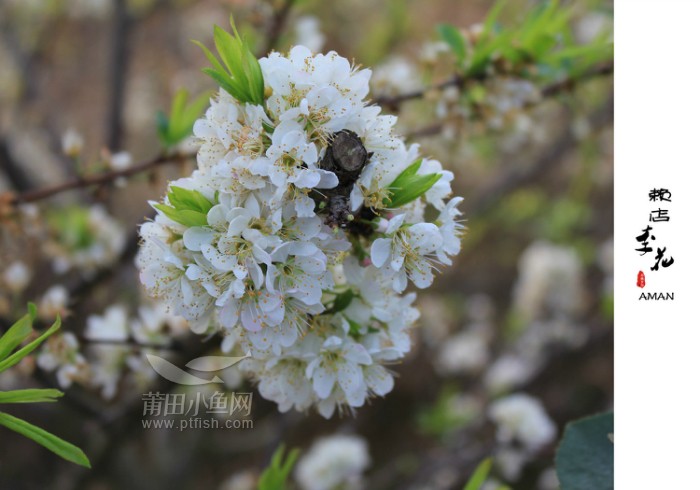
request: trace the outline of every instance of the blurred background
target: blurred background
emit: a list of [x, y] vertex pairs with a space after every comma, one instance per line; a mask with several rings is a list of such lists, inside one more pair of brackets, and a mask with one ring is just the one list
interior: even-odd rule
[[[580, 47], [612, 42], [612, 2], [600, 0], [562, 2], [567, 14], [565, 27], [551, 26], [553, 42], [573, 46], [566, 56], [489, 57], [488, 68], [451, 82], [461, 68], [443, 25], [455, 26], [470, 46], [477, 46], [493, 2], [445, 0], [256, 1], [252, 0], [1, 0], [0, 15], [0, 331], [22, 315], [27, 301], [36, 302], [45, 323], [58, 311], [64, 318], [63, 331], [73, 333], [81, 346], [64, 372], [53, 363], [73, 344], [56, 344], [0, 375], [0, 390], [58, 385], [68, 393], [59, 403], [7, 409], [84, 448], [92, 463], [92, 471], [73, 466], [14, 433], [0, 427], [0, 489], [254, 488], [255, 479], [280, 443], [300, 448], [303, 459], [320, 436], [355, 435], [367, 457], [357, 459], [334, 486], [310, 486], [297, 474], [297, 488], [460, 489], [481, 459], [495, 457], [489, 488], [558, 489], [553, 469], [555, 447], [568, 421], [613, 408], [612, 260], [613, 252], [613, 170], [612, 53], [592, 56]], [[334, 51], [373, 71], [372, 98], [398, 117], [397, 131], [455, 173], [454, 194], [466, 197], [462, 209], [468, 230], [460, 255], [417, 300], [422, 316], [413, 333], [413, 350], [403, 363], [391, 367], [398, 375], [393, 392], [352, 414], [326, 420], [315, 413], [281, 413], [242, 378], [227, 380], [236, 392], [253, 392], [252, 428], [237, 430], [159, 430], [142, 428], [143, 393], [165, 389], [143, 365], [142, 355], [156, 342], [152, 336], [111, 345], [92, 345], [85, 328], [99, 329], [100, 322], [139, 323], [141, 330], [153, 333], [133, 261], [137, 245], [136, 226], [152, 213], [146, 201], [162, 196], [167, 181], [192, 171], [191, 158], [172, 164], [148, 164], [161, 153], [156, 121], [181, 87], [196, 95], [214, 89], [213, 82], [199, 71], [207, 62], [193, 39], [210, 45], [213, 24], [226, 26], [230, 14], [258, 54], [300, 43], [316, 51]], [[164, 349], [176, 359], [203, 342], [176, 319], [158, 317], [158, 328], [177, 340]], [[516, 30], [544, 4], [525, 0], [508, 3], [498, 14], [499, 29]], [[31, 192], [76, 181], [73, 189], [43, 197]], [[79, 180], [116, 171], [100, 185], [81, 185]], [[191, 143], [183, 142], [180, 152], [192, 152]]]

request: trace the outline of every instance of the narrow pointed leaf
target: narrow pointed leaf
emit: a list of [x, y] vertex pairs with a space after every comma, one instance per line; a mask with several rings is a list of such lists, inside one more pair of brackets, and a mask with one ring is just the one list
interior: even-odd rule
[[466, 484], [463, 490], [480, 490], [482, 486], [485, 482], [488, 476], [491, 469], [492, 463], [491, 458], [487, 458], [479, 463], [479, 464]]
[[464, 37], [461, 33], [455, 26], [448, 24], [440, 24], [437, 28], [441, 37], [450, 47], [456, 58], [458, 65], [462, 65], [466, 59], [467, 52], [466, 51], [466, 42]]
[[60, 391], [55, 389], [20, 389], [22, 390], [5, 391], [7, 392], [0, 391], [0, 404], [7, 403], [29, 403], [50, 402], [54, 402], [64, 394]]
[[59, 316], [57, 318], [53, 325], [42, 334], [39, 337], [23, 347], [19, 350], [2, 361], [0, 361], [0, 372], [1, 372], [16, 364], [33, 351], [47, 338], [58, 330], [62, 324]]
[[85, 467], [90, 468], [90, 463], [87, 457], [81, 449], [74, 445], [38, 427], [23, 420], [5, 413], [0, 412], [0, 424], [38, 443], [66, 460]]
[[0, 360], [4, 359], [32, 333], [32, 324], [34, 317], [30, 311], [11, 326], [0, 338]]

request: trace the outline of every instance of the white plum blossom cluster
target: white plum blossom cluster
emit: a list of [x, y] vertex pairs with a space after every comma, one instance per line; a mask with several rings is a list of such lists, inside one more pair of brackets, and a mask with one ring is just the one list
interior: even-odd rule
[[13, 294], [17, 294], [25, 290], [31, 279], [32, 274], [29, 268], [24, 262], [18, 260], [12, 262], [5, 268], [0, 277], [0, 284]]
[[0, 265], [0, 315], [6, 315], [11, 312], [13, 304], [16, 304], [17, 300], [20, 296], [29, 286], [32, 278], [33, 272], [23, 261], [19, 260], [10, 261], [9, 258]]
[[511, 345], [490, 364], [484, 376], [484, 383], [490, 393], [501, 394], [522, 386], [541, 370], [547, 357], [547, 349], [555, 345], [573, 348], [581, 346], [588, 339], [588, 330], [583, 324], [579, 324], [580, 316], [585, 304], [584, 266], [575, 249], [538, 240], [526, 248], [519, 259], [519, 273], [513, 291], [513, 326], [517, 335], [512, 340]]
[[305, 15], [298, 18], [295, 23], [294, 28], [297, 44], [302, 45], [313, 51], [321, 51], [326, 39], [320, 28], [320, 22], [317, 17], [310, 15]]
[[514, 301], [517, 312], [527, 322], [552, 316], [574, 316], [580, 313], [583, 306], [584, 290], [584, 267], [575, 249], [543, 241], [537, 241], [529, 246], [522, 254], [519, 261], [519, 275], [514, 290]]
[[[84, 338], [89, 343], [83, 355], [77, 336], [70, 332], [58, 333], [47, 340], [37, 358], [38, 367], [48, 372], [55, 372], [60, 387], [66, 389], [74, 382], [100, 391], [101, 396], [107, 400], [114, 398], [125, 374], [129, 373], [128, 382], [141, 387], [146, 386], [155, 378], [155, 373], [147, 361], [146, 354], [153, 353], [164, 355], [159, 346], [167, 347], [172, 339], [187, 332], [187, 323], [182, 318], [167, 314], [164, 306], [156, 303], [140, 305], [137, 317], [130, 318], [126, 307], [118, 304], [108, 307], [103, 315], [92, 315], [88, 317]], [[63, 292], [54, 287], [49, 290], [42, 301], [39, 311], [45, 308], [49, 311], [59, 306], [53, 303], [63, 298]]]
[[80, 351], [80, 345], [76, 336], [70, 332], [64, 332], [50, 337], [46, 342], [37, 358], [37, 366], [41, 369], [48, 372], [55, 372], [56, 377], [60, 387], [65, 389], [71, 386], [74, 382], [85, 383], [89, 382], [89, 367], [87, 361]]
[[397, 117], [380, 114], [380, 108], [366, 104], [371, 70], [358, 68], [336, 53], [316, 54], [299, 45], [285, 55], [276, 51], [230, 79], [250, 77], [245, 87], [260, 85], [247, 102], [223, 89], [213, 98], [204, 118], [194, 124], [194, 134], [201, 144], [197, 156], [198, 167], [190, 176], [171, 182], [163, 202], [153, 203], [157, 217], [141, 226], [142, 246], [137, 260], [141, 280], [150, 294], [166, 303], [174, 314], [186, 317], [195, 333], [223, 332], [223, 351], [251, 352], [252, 358], [240, 364], [258, 382], [261, 395], [278, 403], [280, 410], [315, 408], [328, 418], [338, 409], [361, 407], [369, 396], [387, 394], [393, 387], [393, 377], [383, 364], [399, 361], [410, 349], [409, 329], [420, 314], [412, 305], [416, 293], [405, 293], [410, 283], [421, 289], [431, 285], [436, 267], [451, 264], [450, 257], [459, 252], [463, 225], [458, 222], [458, 196], [450, 199], [452, 174], [437, 161], [419, 157], [417, 144], [409, 147], [392, 131]]
[[333, 435], [317, 440], [306, 454], [300, 459], [295, 472], [296, 481], [303, 490], [324, 490], [341, 489], [348, 490], [362, 488], [362, 474], [368, 468], [370, 461], [367, 444], [365, 440], [357, 436], [349, 435]]
[[126, 245], [126, 235], [123, 226], [111, 216], [107, 212], [102, 206], [95, 205], [89, 208], [79, 207], [71, 207], [59, 210], [49, 215], [48, 219], [53, 236], [44, 245], [45, 252], [52, 258], [52, 265], [55, 272], [62, 274], [76, 268], [87, 276], [93, 275], [98, 269], [109, 265], [115, 261]]
[[416, 66], [404, 57], [397, 56], [389, 59], [375, 69], [371, 82], [373, 92], [382, 96], [389, 96], [412, 92], [421, 88], [420, 77]]
[[517, 393], [499, 399], [493, 402], [488, 409], [488, 416], [497, 426], [496, 437], [500, 445], [496, 452], [495, 458], [504, 476], [509, 480], [514, 480], [519, 477], [522, 467], [539, 451], [548, 444], [554, 441], [557, 431], [556, 425], [547, 414], [543, 405], [538, 399], [523, 393]]
[[503, 77], [491, 80], [486, 84], [487, 94], [484, 101], [484, 109], [487, 123], [491, 128], [498, 129], [502, 129], [509, 118], [511, 118], [518, 114], [529, 105], [536, 104], [541, 98], [541, 94], [537, 86], [528, 80], [508, 77]]

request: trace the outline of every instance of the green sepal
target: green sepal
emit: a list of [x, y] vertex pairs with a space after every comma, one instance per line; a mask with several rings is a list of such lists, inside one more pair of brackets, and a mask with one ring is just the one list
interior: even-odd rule
[[442, 174], [436, 173], [418, 175], [417, 173], [423, 161], [419, 159], [406, 168], [389, 186], [391, 196], [383, 201], [388, 208], [397, 208], [405, 205], [422, 196], [436, 183], [440, 180]]

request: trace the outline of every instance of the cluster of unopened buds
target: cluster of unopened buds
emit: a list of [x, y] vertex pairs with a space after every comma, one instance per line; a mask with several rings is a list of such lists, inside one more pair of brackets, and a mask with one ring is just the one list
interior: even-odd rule
[[293, 47], [286, 55], [274, 51], [258, 61], [238, 35], [215, 27], [215, 38], [221, 61], [204, 49], [213, 67], [205, 70], [222, 86], [203, 118], [194, 123], [194, 136], [200, 141], [196, 169], [190, 176], [171, 182], [164, 200], [151, 205], [158, 211], [155, 219], [141, 225], [142, 246], [138, 258], [141, 280], [150, 294], [166, 303], [173, 313], [186, 317], [195, 333], [223, 332], [222, 351], [252, 354], [240, 366], [256, 380], [262, 397], [275, 401], [281, 410], [315, 408], [327, 418], [336, 411], [362, 406], [368, 397], [387, 394], [393, 387], [393, 377], [384, 365], [400, 360], [410, 349], [409, 330], [420, 314], [412, 305], [416, 293], [405, 293], [410, 281], [419, 289], [431, 285], [435, 268], [452, 263], [450, 257], [458, 253], [463, 226], [458, 222], [460, 197], [450, 198], [453, 175], [437, 161], [420, 157], [417, 144], [409, 147], [393, 131], [396, 118], [367, 103], [371, 70], [358, 68], [336, 53], [314, 54], [302, 46]]

